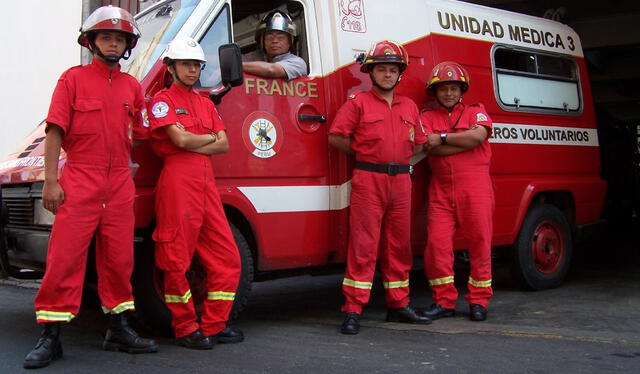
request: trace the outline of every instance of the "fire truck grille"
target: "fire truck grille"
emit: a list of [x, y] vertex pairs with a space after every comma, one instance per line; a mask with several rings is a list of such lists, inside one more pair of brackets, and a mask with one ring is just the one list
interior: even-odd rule
[[42, 197], [42, 181], [27, 185], [8, 185], [2, 186], [2, 201], [3, 217], [7, 227], [27, 229], [43, 229], [44, 227], [34, 224], [34, 202]]
[[22, 198], [3, 198], [3, 201], [6, 205], [8, 212], [8, 220], [7, 225], [13, 227], [18, 227], [23, 228], [32, 227], [34, 222], [34, 206], [33, 199], [26, 197]]

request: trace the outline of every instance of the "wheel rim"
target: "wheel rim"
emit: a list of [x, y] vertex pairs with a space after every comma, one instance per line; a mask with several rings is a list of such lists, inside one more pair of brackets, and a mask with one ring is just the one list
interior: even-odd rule
[[554, 221], [544, 221], [536, 227], [532, 240], [531, 246], [533, 261], [537, 270], [543, 274], [552, 274], [558, 271], [561, 265], [565, 255], [565, 245], [561, 229]]

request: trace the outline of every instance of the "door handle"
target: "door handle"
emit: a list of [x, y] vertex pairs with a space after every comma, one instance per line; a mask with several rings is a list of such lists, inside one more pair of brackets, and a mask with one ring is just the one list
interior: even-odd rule
[[323, 115], [302, 114], [301, 114], [298, 114], [298, 121], [309, 121], [322, 122], [322, 123], [326, 122], [326, 117]]

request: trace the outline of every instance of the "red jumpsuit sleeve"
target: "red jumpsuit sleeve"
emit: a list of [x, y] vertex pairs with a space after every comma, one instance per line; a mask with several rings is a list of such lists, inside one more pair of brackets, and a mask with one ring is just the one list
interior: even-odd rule
[[417, 145], [426, 143], [427, 141], [426, 133], [422, 123], [419, 111], [416, 105], [412, 102], [412, 109], [414, 121], [414, 131], [415, 137], [414, 144]]
[[421, 123], [424, 130], [426, 134], [430, 134], [434, 132], [433, 127], [433, 114], [431, 110], [424, 110], [420, 115]]
[[486, 127], [489, 133], [488, 136], [489, 138], [491, 136], [492, 126], [492, 120], [488, 114], [485, 108], [482, 103], [479, 103], [471, 105], [471, 114], [470, 119], [471, 125], [476, 124], [482, 125], [482, 126]]
[[164, 131], [156, 131], [159, 129], [166, 126], [174, 124], [178, 122], [175, 112], [175, 106], [173, 102], [167, 94], [163, 92], [156, 94], [151, 102], [151, 113], [149, 113], [149, 121], [150, 125], [149, 130], [153, 138], [159, 138], [166, 139], [167, 137]]
[[211, 115], [213, 122], [213, 132], [216, 133], [227, 130], [215, 106], [213, 104], [212, 106]]
[[146, 108], [145, 103], [143, 98], [142, 89], [139, 83], [134, 80], [133, 84], [133, 88], [135, 91], [135, 98], [134, 105], [136, 112], [134, 119], [133, 130], [133, 139], [138, 140], [145, 140], [149, 138], [149, 121]]
[[72, 104], [74, 100], [73, 94], [75, 92], [71, 86], [72, 85], [68, 77], [68, 72], [64, 72], [60, 77], [54, 90], [48, 113], [46, 120], [47, 125], [44, 132], [48, 131], [50, 124], [54, 124], [58, 126], [63, 130], [65, 134], [68, 132], [71, 120], [73, 109]]
[[343, 136], [344, 137], [349, 137], [353, 134], [356, 127], [360, 121], [360, 110], [355, 98], [351, 98], [340, 107], [330, 127], [329, 133]]

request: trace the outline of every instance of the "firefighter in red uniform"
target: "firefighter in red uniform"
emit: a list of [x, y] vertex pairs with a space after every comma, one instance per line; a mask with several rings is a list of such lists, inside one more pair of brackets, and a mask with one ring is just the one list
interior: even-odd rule
[[[156, 241], [156, 264], [164, 273], [164, 301], [173, 314], [172, 324], [179, 345], [195, 349], [211, 349], [214, 343], [235, 343], [243, 340], [242, 332], [226, 326], [233, 303], [241, 272], [239, 253], [223, 209], [214, 178], [211, 155], [228, 151], [228, 143], [224, 126], [212, 102], [193, 90], [206, 60], [201, 46], [191, 38], [178, 37], [169, 44], [163, 58], [174, 80], [170, 88], [161, 91], [152, 99], [151, 131], [152, 145], [155, 152], [164, 159], [164, 165], [157, 185], [156, 196], [157, 226], [152, 238]], [[200, 325], [198, 322], [186, 273], [196, 253], [207, 274], [207, 297], [205, 301]]]
[[425, 268], [429, 284], [432, 290], [434, 303], [423, 315], [436, 319], [455, 315], [455, 304], [458, 294], [454, 284], [454, 272], [453, 235], [459, 229], [466, 240], [471, 267], [466, 298], [470, 308], [470, 320], [483, 321], [487, 316], [487, 306], [492, 295], [491, 280], [491, 259], [492, 219], [494, 207], [494, 192], [489, 172], [491, 152], [488, 140], [493, 123], [482, 104], [462, 104], [462, 95], [469, 89], [469, 76], [462, 66], [454, 62], [443, 62], [435, 66], [427, 83], [427, 94], [435, 96], [438, 106], [433, 109], [429, 108], [421, 113], [422, 122], [428, 135], [427, 152], [432, 176], [428, 196], [427, 231], [427, 244], [424, 256]]
[[415, 103], [408, 98], [395, 94], [394, 90], [408, 62], [408, 55], [403, 46], [391, 41], [382, 41], [373, 44], [367, 55], [361, 58], [361, 71], [370, 75], [373, 87], [370, 91], [353, 94], [339, 110], [330, 128], [329, 141], [333, 146], [349, 154], [355, 154], [356, 164], [353, 172], [350, 202], [350, 231], [346, 272], [342, 287], [346, 300], [341, 310], [346, 314], [340, 330], [345, 334], [358, 334], [360, 325], [359, 318], [364, 305], [368, 302], [378, 255], [388, 309], [387, 322], [431, 323], [430, 319], [418, 315], [409, 305], [409, 271], [412, 265], [412, 256], [410, 242], [410, 203], [411, 187], [409, 158], [414, 154], [422, 152], [422, 144], [426, 141]]
[[[133, 18], [127, 11], [116, 7], [100, 7], [89, 16], [82, 27], [78, 42], [92, 51], [94, 58], [90, 65], [73, 67], [62, 74], [54, 91], [47, 119], [45, 151], [45, 180], [43, 190], [43, 206], [56, 215], [49, 242], [46, 272], [35, 300], [37, 322], [43, 325], [43, 333], [36, 346], [26, 357], [23, 364], [24, 368], [39, 368], [62, 356], [62, 347], [59, 338], [60, 322], [68, 322], [77, 315], [80, 307], [88, 248], [95, 233], [96, 268], [98, 277], [98, 292], [103, 310], [108, 316], [108, 328], [103, 345], [104, 349], [136, 353], [157, 352], [158, 346], [154, 341], [140, 338], [129, 326], [123, 312], [135, 309], [130, 281], [133, 268], [134, 188], [129, 165], [132, 139], [145, 139], [147, 129], [142, 126], [144, 103], [140, 85], [134, 78], [119, 71], [119, 59], [128, 57], [140, 34]], [[61, 147], [68, 157], [58, 181], [58, 161]]]

